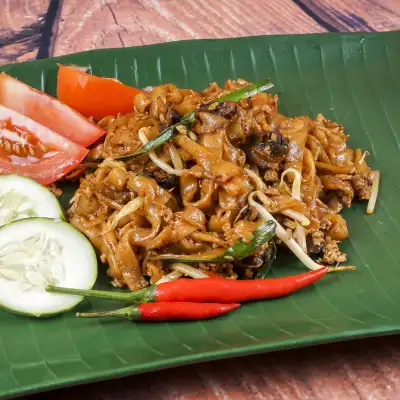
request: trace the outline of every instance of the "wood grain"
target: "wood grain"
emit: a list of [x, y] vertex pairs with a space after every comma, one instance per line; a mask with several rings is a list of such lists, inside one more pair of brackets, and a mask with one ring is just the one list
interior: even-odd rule
[[259, 400], [365, 400], [396, 400], [400, 398], [400, 337], [394, 336], [384, 338], [355, 341], [240, 358], [200, 364], [139, 375], [116, 380], [55, 391], [47, 394], [32, 396], [29, 400], [48, 400], [56, 398], [63, 400], [75, 398], [110, 400], [147, 399], [180, 400], [205, 399], [238, 400], [244, 399]]
[[[325, 30], [314, 21], [290, 0], [273, 1], [211, 0], [166, 0], [162, 1], [152, 0], [128, 0], [96, 2], [88, 0], [68, 1], [63, 3], [59, 28], [55, 44], [55, 55], [97, 48], [131, 46], [186, 39], [235, 37], [271, 33], [294, 33], [321, 32]], [[82, 18], [75, 18], [78, 14]]]
[[[234, 37], [238, 36], [335, 31], [382, 31], [400, 29], [400, 0], [185, 0], [0, 0], [0, 64], [8, 63], [98, 48], [132, 46], [185, 39]], [[400, 400], [400, 336], [385, 338], [364, 340], [207, 363], [129, 377], [117, 380], [55, 391], [30, 397], [31, 400], [64, 399], [78, 398], [110, 400], [141, 399], [189, 400], [193, 399], [322, 400]]]
[[36, 58], [40, 43], [42, 30], [45, 21], [45, 17], [49, 4], [49, 0], [36, 0], [32, 2], [21, 0], [0, 0], [0, 64], [23, 61]]
[[339, 0], [294, 0], [297, 5], [305, 12], [317, 21], [328, 30], [341, 32], [348, 31], [387, 31], [400, 29], [400, 2], [397, 0]]

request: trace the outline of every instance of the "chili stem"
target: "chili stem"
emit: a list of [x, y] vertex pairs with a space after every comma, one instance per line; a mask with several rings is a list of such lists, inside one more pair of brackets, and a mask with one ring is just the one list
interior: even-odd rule
[[352, 271], [356, 270], [356, 266], [339, 266], [337, 267], [329, 267], [328, 269], [328, 273], [333, 272], [351, 271]]

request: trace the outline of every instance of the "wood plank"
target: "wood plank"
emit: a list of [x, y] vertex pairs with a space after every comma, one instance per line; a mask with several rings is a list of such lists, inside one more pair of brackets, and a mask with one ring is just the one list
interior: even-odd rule
[[396, 0], [297, 0], [293, 1], [305, 12], [319, 22], [326, 28], [331, 31], [387, 31], [400, 29], [400, 1]]
[[244, 399], [271, 400], [302, 400], [306, 399], [321, 400], [354, 400], [367, 399], [392, 400], [400, 398], [400, 336], [391, 337], [354, 341], [294, 350], [206, 363], [139, 375], [113, 381], [97, 383], [33, 396], [30, 400], [40, 400], [81, 398], [109, 400], [148, 399], [172, 400], [217, 399], [240, 400]]
[[[61, 3], [54, 0], [0, 0], [0, 63], [21, 61], [45, 55], [58, 55], [96, 48], [130, 46], [194, 38], [215, 38], [252, 35], [336, 31], [384, 31], [400, 28], [400, 0], [285, 0], [279, 1], [245, 0], [65, 0]], [[392, 337], [316, 347], [210, 363], [151, 373], [33, 396], [32, 400], [83, 398], [100, 398], [104, 400], [145, 399], [257, 399], [261, 400], [290, 399], [338, 399], [342, 400], [365, 399], [400, 399], [400, 337]], [[51, 2], [53, 6], [50, 19], [46, 19]]]
[[31, 1], [21, 0], [1, 0], [0, 5], [1, 9], [0, 16], [0, 64], [23, 61], [33, 59], [36, 57], [40, 46], [45, 19], [50, 0], [35, 0]]
[[55, 41], [55, 55], [59, 55], [97, 48], [132, 46], [177, 40], [201, 38], [218, 38], [268, 34], [323, 32], [324, 29], [290, 0], [282, 0], [278, 2], [231, 0], [150, 0], [128, 0], [112, 1], [70, 0], [63, 3], [57, 37]]

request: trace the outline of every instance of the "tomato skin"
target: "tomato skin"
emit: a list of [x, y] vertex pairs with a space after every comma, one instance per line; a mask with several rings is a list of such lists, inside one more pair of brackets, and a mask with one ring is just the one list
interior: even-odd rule
[[88, 118], [92, 117], [97, 120], [99, 120], [107, 116], [128, 113], [133, 111], [133, 98], [142, 91], [137, 89], [123, 84], [115, 79], [103, 78], [86, 73], [73, 67], [65, 66], [59, 64], [57, 83], [57, 95], [58, 99], [72, 107]]
[[0, 152], [0, 174], [15, 174], [25, 176], [45, 185], [49, 184], [59, 179], [69, 172], [85, 158], [88, 152], [86, 148], [72, 142], [44, 126], [25, 116], [17, 112], [0, 105], [0, 122], [7, 121], [7, 124], [20, 128], [32, 134], [49, 149], [49, 152], [43, 155], [40, 159], [32, 157], [19, 157], [14, 155], [6, 156], [4, 152]]
[[106, 132], [95, 124], [89, 121], [79, 113], [60, 101], [42, 92], [35, 89], [4, 73], [0, 73], [0, 104], [8, 108], [18, 112], [29, 118], [34, 120], [62, 136], [82, 146], [87, 147], [106, 133]]

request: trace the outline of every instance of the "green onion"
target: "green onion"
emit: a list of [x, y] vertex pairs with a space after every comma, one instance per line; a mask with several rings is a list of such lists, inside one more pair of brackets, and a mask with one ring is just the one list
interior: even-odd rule
[[250, 256], [260, 247], [272, 239], [275, 234], [276, 225], [273, 221], [269, 221], [259, 226], [254, 232], [252, 241], [248, 243], [246, 243], [241, 239], [219, 255], [211, 257], [207, 256], [177, 255], [171, 254], [163, 254], [155, 257], [153, 259], [169, 261], [183, 261], [187, 263], [203, 262], [218, 263], [232, 262], [232, 261], [244, 259]]
[[[153, 150], [169, 140], [173, 137], [178, 125], [188, 126], [195, 121], [198, 109], [183, 116], [179, 122], [167, 128], [159, 135], [144, 145], [134, 153], [123, 156], [117, 157], [116, 160], [125, 161], [136, 157]], [[266, 90], [270, 89], [274, 86], [269, 78], [268, 80], [263, 80], [245, 87], [229, 93], [214, 100], [207, 104], [208, 106], [217, 102], [221, 102], [229, 100], [236, 102], [249, 97]]]
[[210, 105], [217, 102], [221, 102], [229, 100], [232, 101], [237, 102], [241, 100], [252, 96], [263, 91], [269, 90], [274, 86], [270, 79], [266, 79], [242, 88], [224, 95], [207, 104]]

